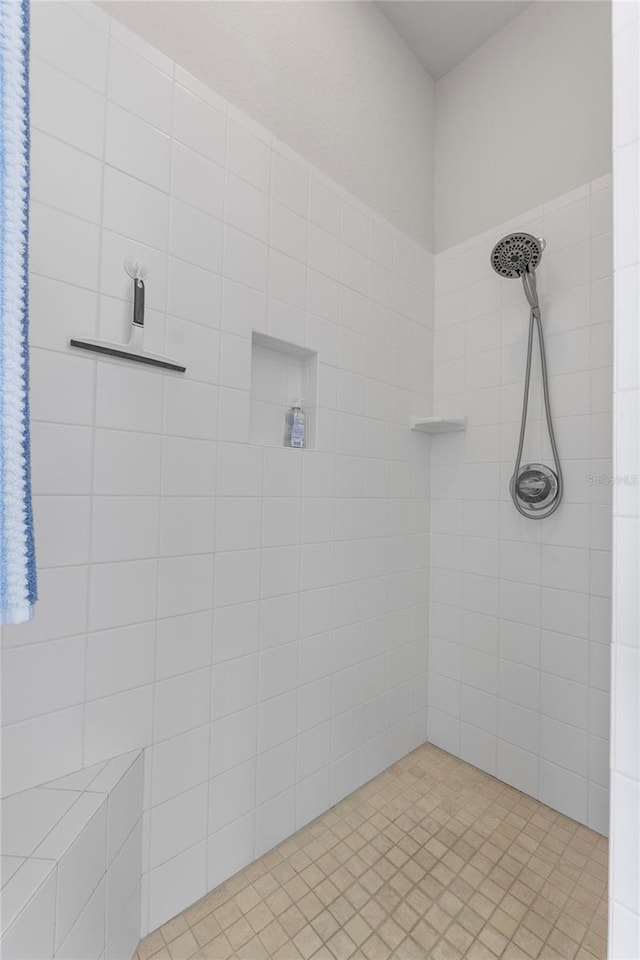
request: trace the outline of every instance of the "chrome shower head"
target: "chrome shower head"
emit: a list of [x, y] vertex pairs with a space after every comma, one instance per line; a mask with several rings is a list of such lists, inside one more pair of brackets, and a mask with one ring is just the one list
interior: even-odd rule
[[508, 278], [520, 278], [527, 273], [533, 273], [539, 264], [541, 259], [545, 241], [527, 233], [513, 233], [502, 238], [495, 246], [491, 254], [491, 263], [493, 268], [500, 276]]

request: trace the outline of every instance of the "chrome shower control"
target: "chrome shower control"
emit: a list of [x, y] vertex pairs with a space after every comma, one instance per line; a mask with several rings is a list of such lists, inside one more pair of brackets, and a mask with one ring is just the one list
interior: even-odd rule
[[522, 510], [527, 516], [534, 517], [541, 511], [546, 511], [556, 501], [559, 491], [558, 477], [555, 472], [544, 464], [534, 463], [528, 463], [520, 467], [517, 475], [513, 477], [511, 482], [512, 494], [518, 501]]
[[[519, 513], [528, 519], [541, 519], [551, 516], [559, 506], [563, 491], [562, 471], [552, 421], [541, 311], [537, 291], [536, 269], [539, 265], [546, 245], [544, 240], [525, 232], [508, 234], [496, 244], [491, 253], [491, 265], [499, 276], [521, 280], [530, 311], [524, 391], [518, 446], [513, 475], [510, 482], [510, 493], [515, 506]], [[530, 387], [534, 331], [537, 331], [538, 339], [546, 424], [554, 462], [555, 471], [542, 464], [532, 463], [523, 466], [521, 462], [526, 429]]]

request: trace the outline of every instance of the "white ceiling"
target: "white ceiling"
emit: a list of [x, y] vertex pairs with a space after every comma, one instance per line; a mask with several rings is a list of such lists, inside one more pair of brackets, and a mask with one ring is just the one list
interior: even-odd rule
[[404, 39], [432, 77], [437, 80], [466, 57], [529, 5], [530, 0], [380, 0], [379, 7]]

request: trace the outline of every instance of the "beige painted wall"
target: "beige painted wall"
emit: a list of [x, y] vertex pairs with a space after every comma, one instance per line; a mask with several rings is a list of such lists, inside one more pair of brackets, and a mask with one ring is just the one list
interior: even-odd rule
[[431, 249], [440, 250], [611, 171], [610, 4], [604, 0], [538, 0], [435, 84], [373, 2], [286, 2], [171, 0], [167, 2], [104, 0], [105, 9], [272, 131], [277, 136], [401, 229]]
[[606, 3], [538, 0], [437, 83], [435, 245], [439, 251], [611, 171], [611, 102], [610, 5]]
[[172, 2], [128, 2], [102, 2], [106, 10], [244, 111], [405, 232], [431, 249], [433, 236], [434, 83], [375, 4], [358, 2]]

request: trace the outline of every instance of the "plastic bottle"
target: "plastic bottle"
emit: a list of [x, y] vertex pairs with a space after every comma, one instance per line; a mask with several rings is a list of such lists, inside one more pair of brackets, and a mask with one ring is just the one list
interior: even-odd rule
[[295, 398], [292, 403], [291, 407], [287, 413], [286, 422], [285, 445], [296, 448], [304, 448], [306, 444], [306, 429], [305, 414], [302, 408], [302, 402], [300, 398]]

